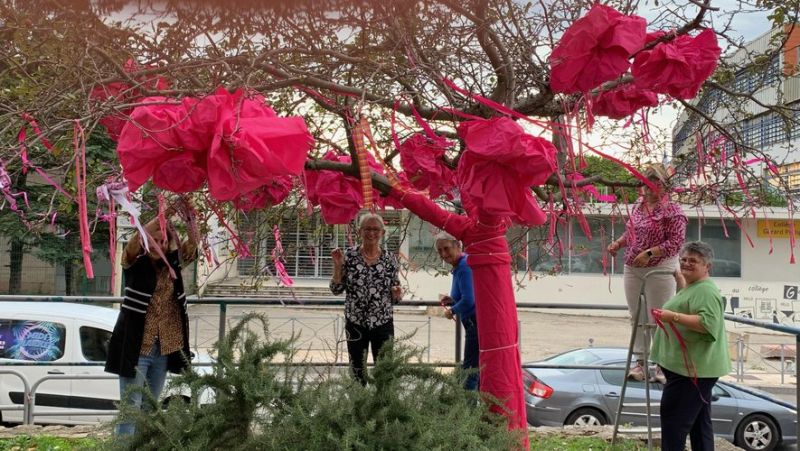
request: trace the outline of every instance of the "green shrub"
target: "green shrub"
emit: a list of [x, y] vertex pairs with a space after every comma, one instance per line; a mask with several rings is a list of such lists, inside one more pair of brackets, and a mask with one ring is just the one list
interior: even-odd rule
[[[191, 402], [174, 402], [164, 409], [145, 391], [150, 413], [123, 406], [115, 423], [135, 423], [137, 434], [129, 437], [113, 437], [103, 444], [110, 449], [163, 450], [385, 450], [514, 449], [518, 441], [517, 434], [506, 430], [505, 419], [489, 411], [489, 402], [477, 400], [477, 393], [462, 390], [457, 374], [441, 374], [434, 367], [420, 364], [423, 350], [411, 348], [401, 340], [385, 345], [375, 369], [366, 372], [367, 387], [355, 382], [349, 375], [329, 369], [312, 375], [306, 366], [292, 366], [291, 341], [273, 341], [262, 338], [269, 336], [266, 317], [251, 314], [243, 320], [215, 347], [217, 358], [208, 374], [188, 372], [172, 380], [173, 388], [187, 388], [192, 392]], [[210, 389], [216, 394], [213, 404], [199, 405], [198, 394]], [[263, 334], [257, 334], [245, 326], [254, 320], [260, 322]], [[276, 357], [282, 357], [283, 363], [275, 363]]]

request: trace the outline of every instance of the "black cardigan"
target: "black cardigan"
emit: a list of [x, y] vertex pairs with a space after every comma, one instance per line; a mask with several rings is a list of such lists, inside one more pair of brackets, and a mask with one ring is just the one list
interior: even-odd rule
[[[141, 256], [132, 265], [123, 270], [125, 278], [125, 293], [119, 316], [109, 343], [108, 357], [104, 371], [126, 377], [135, 377], [144, 334], [145, 318], [151, 296], [155, 290], [157, 278], [156, 268], [149, 257]], [[189, 345], [189, 325], [186, 299], [181, 272], [179, 257], [180, 249], [165, 254], [177, 277], [174, 281], [174, 298], [180, 305], [183, 327], [183, 349], [168, 355], [168, 371], [175, 374], [189, 368], [191, 356]]]

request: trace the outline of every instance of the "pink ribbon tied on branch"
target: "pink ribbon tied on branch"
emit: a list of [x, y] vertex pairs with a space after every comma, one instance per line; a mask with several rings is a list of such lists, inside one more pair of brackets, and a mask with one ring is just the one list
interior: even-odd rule
[[276, 274], [280, 282], [286, 286], [290, 287], [293, 286], [293, 281], [287, 272], [283, 263], [284, 255], [279, 228], [276, 224], [273, 227], [273, 233], [276, 244], [271, 253], [273, 258]]
[[0, 160], [0, 192], [2, 192], [5, 198], [9, 203], [11, 210], [20, 214], [20, 216], [24, 218], [24, 212], [17, 207], [15, 197], [22, 196], [27, 206], [27, 196], [25, 192], [11, 193], [12, 181], [2, 160]]

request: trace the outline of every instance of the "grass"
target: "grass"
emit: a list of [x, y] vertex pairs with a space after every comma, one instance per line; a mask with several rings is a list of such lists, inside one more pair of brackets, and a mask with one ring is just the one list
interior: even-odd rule
[[[530, 450], [567, 451], [639, 451], [648, 448], [643, 442], [624, 439], [612, 448], [608, 441], [594, 437], [559, 435], [541, 435], [534, 432], [530, 435]], [[92, 438], [84, 438], [76, 439], [40, 435], [36, 436], [19, 436], [12, 439], [0, 439], [0, 451], [26, 451], [30, 450], [43, 451], [73, 451], [99, 449], [100, 441]]]
[[620, 439], [612, 449], [609, 441], [594, 437], [559, 435], [537, 435], [535, 432], [530, 435], [530, 450], [567, 451], [638, 451], [648, 449], [645, 442], [626, 439]]
[[11, 439], [4, 439], [0, 440], [0, 451], [25, 451], [29, 450], [46, 451], [60, 451], [87, 450], [96, 449], [99, 443], [96, 439], [88, 438], [64, 438], [44, 435], [30, 436], [24, 436], [20, 435]]

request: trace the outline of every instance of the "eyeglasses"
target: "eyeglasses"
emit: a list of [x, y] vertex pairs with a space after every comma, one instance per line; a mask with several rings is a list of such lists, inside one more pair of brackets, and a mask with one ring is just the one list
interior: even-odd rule
[[681, 264], [685, 264], [693, 266], [698, 264], [705, 263], [701, 260], [696, 259], [692, 258], [681, 258], [680, 260]]
[[361, 230], [368, 233], [378, 233], [384, 229], [377, 227], [362, 227]]

